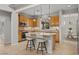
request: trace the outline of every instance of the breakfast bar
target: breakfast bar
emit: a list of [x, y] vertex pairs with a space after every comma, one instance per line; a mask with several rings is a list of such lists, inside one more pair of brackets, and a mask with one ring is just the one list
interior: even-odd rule
[[[46, 42], [47, 54], [53, 54], [53, 50], [55, 46], [55, 41], [54, 43], [53, 35], [56, 35], [56, 31], [46, 30], [24, 30], [23, 32], [28, 32], [26, 37], [29, 38], [27, 37], [34, 38], [35, 40], [34, 39], [35, 43], [35, 49], [37, 49], [38, 45], [38, 43], [40, 36], [43, 36], [44, 40], [46, 40]], [[28, 35], [28, 33], [30, 34], [30, 35], [34, 35], [32, 36], [28, 36]]]

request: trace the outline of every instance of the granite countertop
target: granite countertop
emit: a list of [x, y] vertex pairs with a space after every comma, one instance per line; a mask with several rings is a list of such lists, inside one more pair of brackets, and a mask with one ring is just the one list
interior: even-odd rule
[[38, 35], [48, 36], [55, 35], [57, 33], [41, 33]]
[[32, 28], [28, 27], [30, 28], [19, 28], [19, 31], [24, 32], [40, 32], [51, 33], [55, 33], [59, 30], [53, 29], [42, 29], [36, 28], [38, 29]]
[[34, 32], [43, 32], [50, 33], [57, 32], [57, 30], [53, 30], [47, 29], [48, 30], [44, 29], [46, 30], [40, 30], [28, 29], [19, 29], [19, 31], [23, 31]]

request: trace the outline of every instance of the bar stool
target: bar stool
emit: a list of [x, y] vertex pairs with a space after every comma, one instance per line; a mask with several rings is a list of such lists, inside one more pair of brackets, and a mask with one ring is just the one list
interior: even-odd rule
[[39, 50], [40, 51], [42, 52], [42, 56], [45, 49], [46, 53], [47, 53], [46, 41], [43, 37], [42, 39], [42, 35], [39, 39], [38, 37], [38, 43], [37, 52], [37, 54]]
[[30, 52], [32, 47], [33, 48], [35, 49], [34, 39], [31, 35], [26, 33], [26, 38], [27, 40], [26, 51], [28, 47], [29, 49], [30, 47]]

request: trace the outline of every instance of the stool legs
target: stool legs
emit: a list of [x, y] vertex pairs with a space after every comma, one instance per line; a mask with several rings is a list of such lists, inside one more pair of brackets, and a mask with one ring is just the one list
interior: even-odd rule
[[30, 40], [30, 52], [31, 50], [31, 44], [32, 42]]
[[27, 50], [29, 42], [29, 41], [28, 39], [26, 46], [26, 50]]
[[42, 52], [42, 56], [43, 54], [44, 48], [47, 54], [47, 52], [46, 43], [44, 42], [40, 42], [38, 43], [37, 54], [39, 50], [39, 47], [41, 52]]
[[38, 53], [39, 48], [40, 44], [40, 41], [38, 44], [37, 53]]
[[41, 46], [42, 56], [43, 54], [43, 47], [44, 49], [43, 45], [44, 46], [43, 43], [44, 42], [41, 42]]
[[33, 41], [34, 50], [35, 48], [35, 44], [33, 39], [32, 43]]
[[44, 44], [46, 52], [47, 53], [46, 43], [44, 41]]
[[[26, 49], [27, 51], [27, 48], [30, 48], [30, 52], [32, 47], [34, 47], [35, 50], [35, 47], [34, 40], [28, 40], [27, 42]], [[30, 45], [30, 47], [27, 46]], [[29, 45], [29, 43], [30, 43], [30, 44]]]

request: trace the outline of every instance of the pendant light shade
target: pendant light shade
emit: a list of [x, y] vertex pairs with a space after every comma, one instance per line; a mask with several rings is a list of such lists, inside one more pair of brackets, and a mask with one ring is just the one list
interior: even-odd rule
[[48, 19], [49, 20], [52, 18], [49, 16]]

